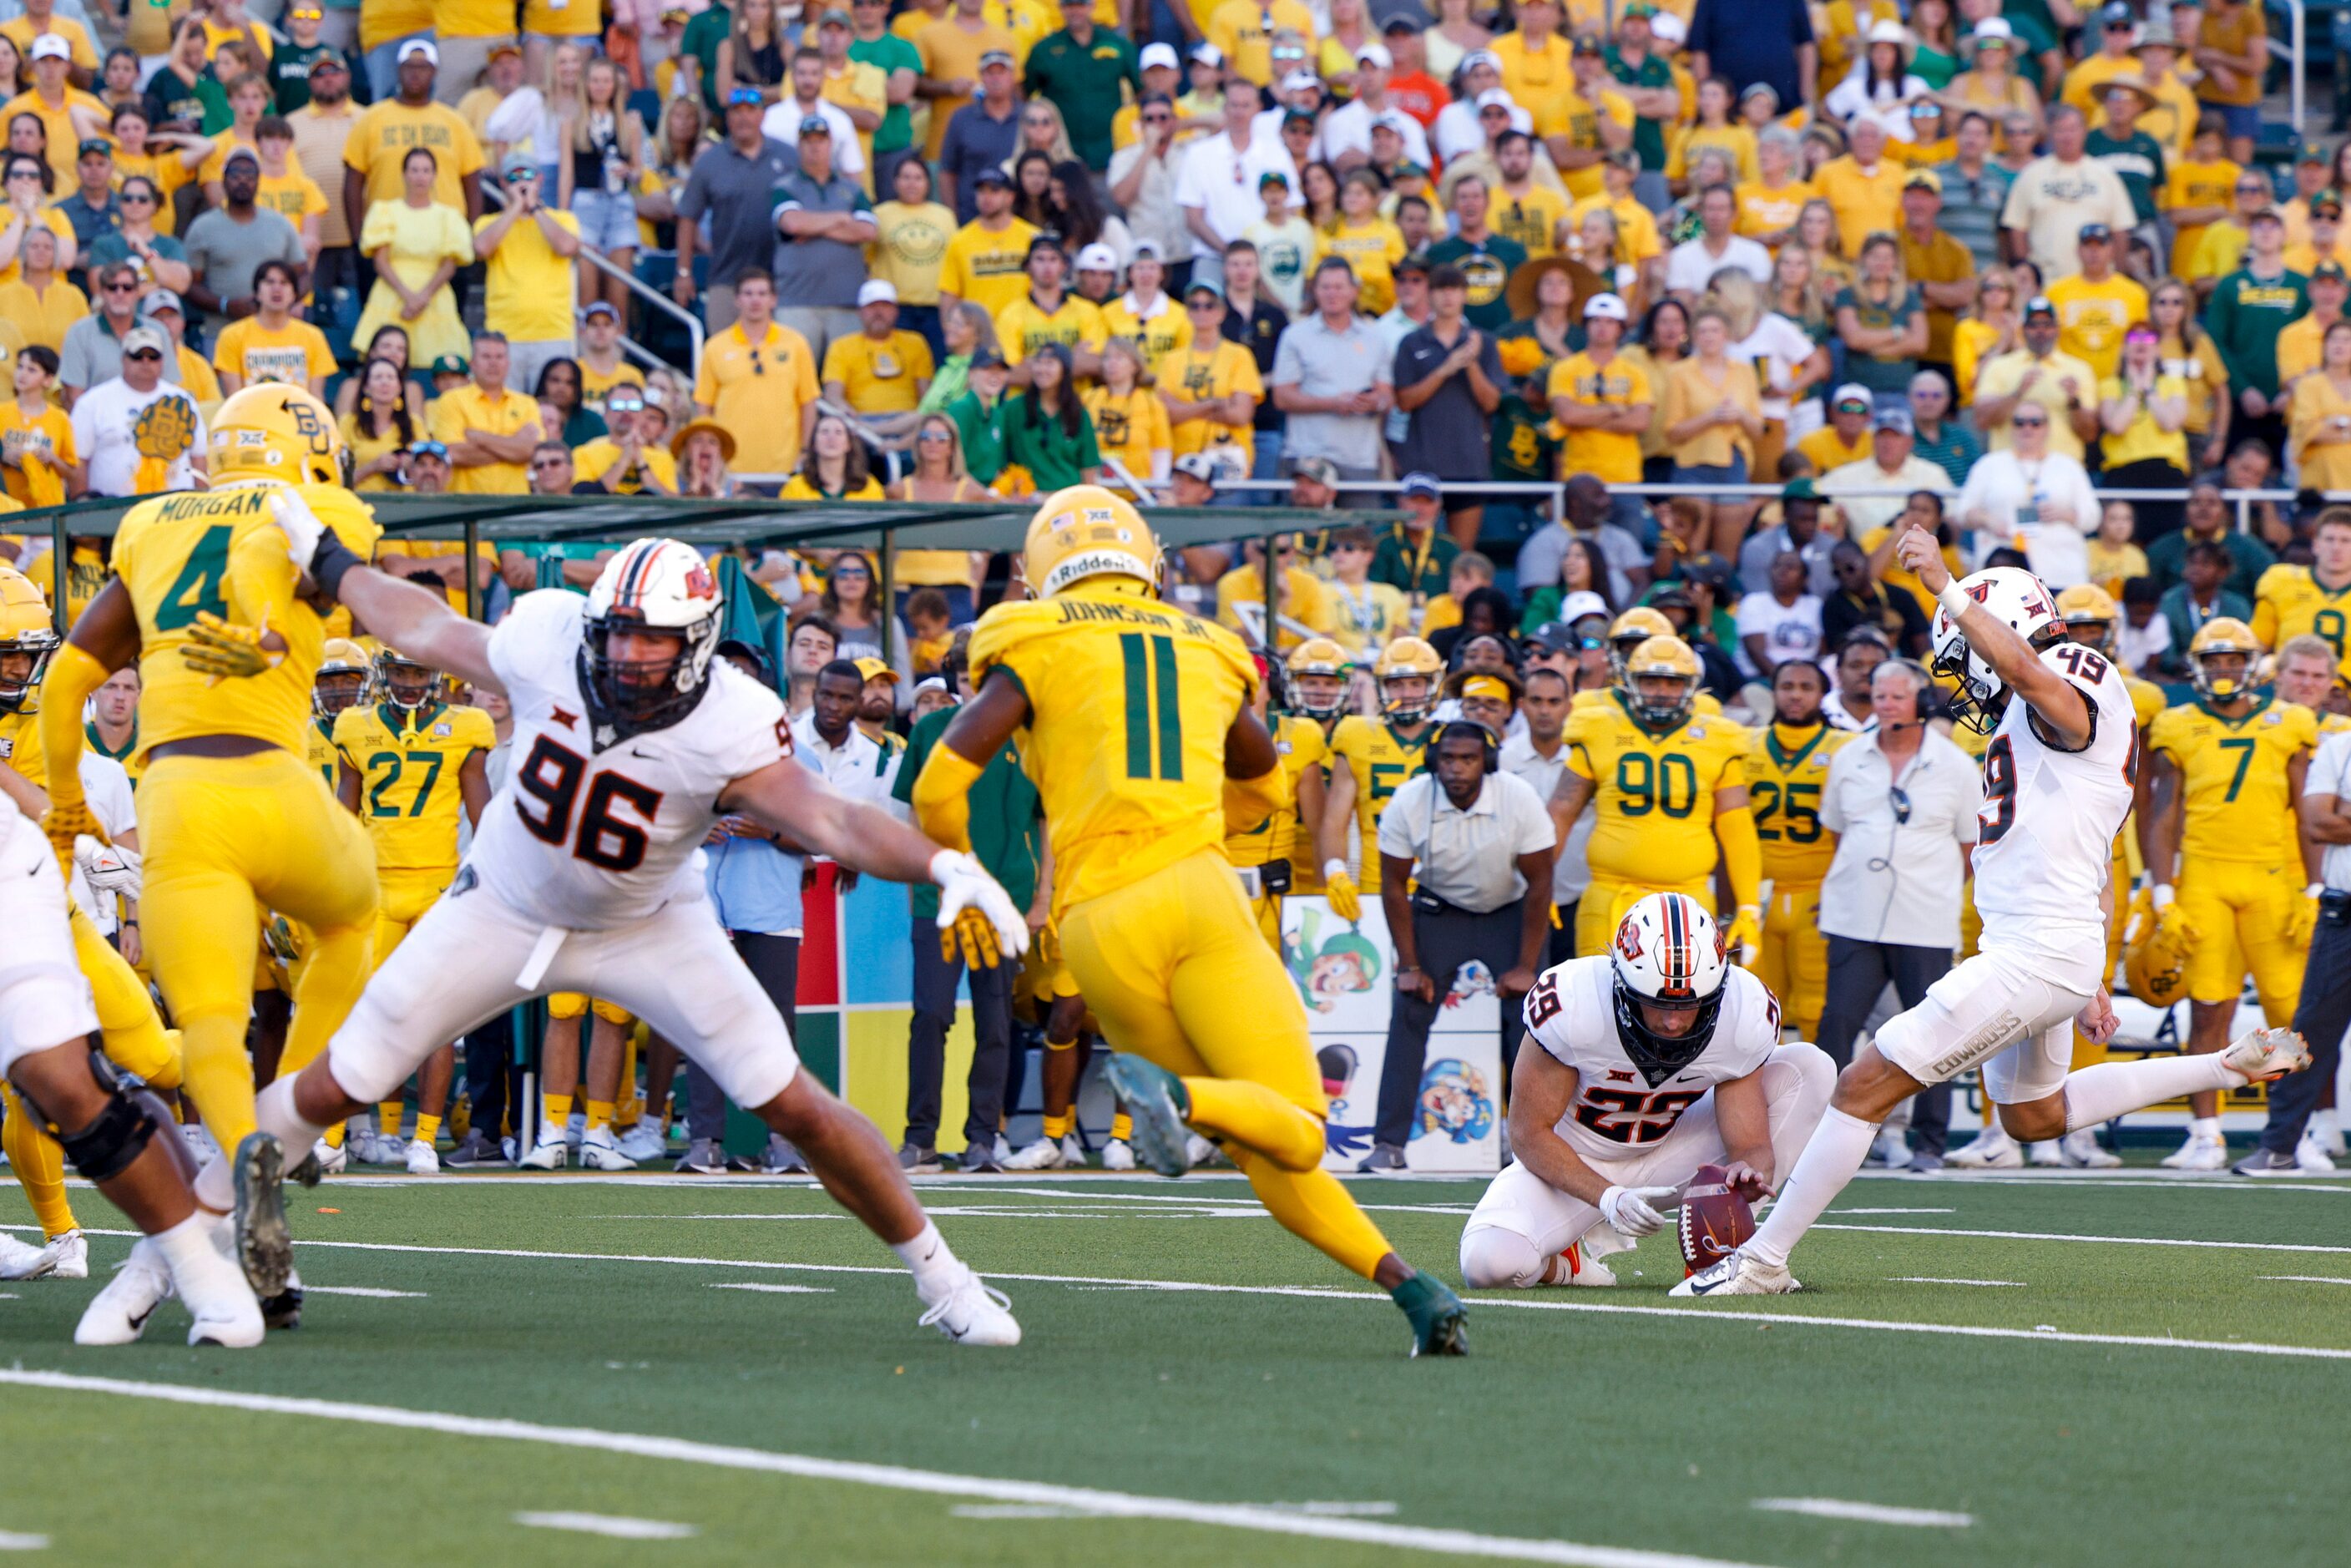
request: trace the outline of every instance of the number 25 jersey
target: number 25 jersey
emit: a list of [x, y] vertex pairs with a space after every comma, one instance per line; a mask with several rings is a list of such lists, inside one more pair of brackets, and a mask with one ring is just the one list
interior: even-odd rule
[[777, 695], [718, 658], [711, 661], [700, 701], [679, 720], [664, 728], [622, 737], [596, 735], [581, 683], [584, 597], [561, 590], [541, 590], [522, 596], [490, 634], [488, 659], [513, 707], [514, 726], [508, 778], [484, 813], [465, 863], [485, 889], [528, 917], [562, 929], [607, 930], [648, 917], [668, 902], [701, 899], [705, 894], [696, 851], [717, 815], [716, 800], [727, 784], [785, 758], [792, 750], [784, 707]]
[[1781, 1011], [1768, 987], [1748, 970], [1732, 967], [1725, 976], [1722, 1003], [1710, 1040], [1697, 1060], [1655, 1079], [1624, 1050], [1615, 1021], [1612, 958], [1605, 954], [1572, 959], [1545, 972], [1525, 998], [1523, 1018], [1529, 1033], [1547, 1053], [1579, 1075], [1578, 1092], [1553, 1130], [1587, 1161], [1620, 1161], [1643, 1153], [1669, 1134], [1684, 1113], [1719, 1082], [1746, 1076], [1759, 1069], [1780, 1043]]
[[1984, 802], [1980, 810], [1980, 832], [1973, 857], [1975, 904], [1984, 925], [1980, 947], [2021, 950], [2047, 977], [2085, 996], [2098, 988], [2105, 955], [2105, 922], [2100, 906], [2116, 833], [2131, 807], [2137, 751], [2137, 712], [2122, 673], [2100, 653], [2080, 644], [2062, 643], [2043, 651], [2040, 661], [2079, 691], [2090, 707], [2091, 735], [2080, 750], [2064, 750], [2043, 739], [2028, 703], [2012, 694], [1983, 754]]
[[1217, 852], [1224, 840], [1225, 737], [1254, 690], [1257, 676], [1251, 657], [1233, 632], [1156, 601], [1084, 584], [1048, 599], [998, 604], [980, 618], [968, 648], [975, 685], [1000, 668], [1019, 684], [1031, 711], [1022, 762], [1040, 792], [1054, 856], [1056, 909], [1107, 894], [1202, 851]]

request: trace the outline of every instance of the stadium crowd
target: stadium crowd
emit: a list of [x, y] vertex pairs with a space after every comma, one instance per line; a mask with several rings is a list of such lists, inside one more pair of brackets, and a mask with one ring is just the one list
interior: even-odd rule
[[[1850, 1044], [1889, 983], [1908, 1003], [1968, 941], [1955, 908], [1917, 909], [1918, 878], [1952, 884], [1984, 790], [1924, 661], [1935, 604], [1893, 554], [1906, 525], [1937, 534], [1953, 570], [2029, 565], [2082, 639], [2151, 685], [2144, 727], [2179, 705], [2301, 704], [2319, 716], [2293, 770], [2351, 713], [2342, 597], [2351, 584], [2351, 423], [2346, 152], [2262, 139], [2271, 21], [2257, 0], [2074, 7], [2068, 0], [856, 0], [845, 6], [486, 0], [131, 4], [5, 0], [0, 337], [15, 365], [0, 419], [0, 476], [12, 508], [201, 486], [207, 413], [244, 384], [287, 380], [332, 402], [363, 492], [967, 501], [1098, 481], [1181, 507], [1275, 503], [1332, 514], [1322, 528], [1174, 551], [1166, 592], [1263, 649], [1296, 754], [1329, 758], [1272, 841], [1231, 846], [1259, 894], [1378, 891], [1382, 811], [1442, 720], [1483, 722], [1559, 821], [1545, 961], [1594, 948], [1629, 894], [1660, 884], [1653, 828], [1695, 820], [1672, 880], [1742, 915], [1797, 1029]], [[964, 630], [1018, 581], [981, 551], [746, 553], [786, 630], [726, 653], [786, 692], [807, 759], [840, 784], [903, 801], [958, 691]], [[640, 1093], [624, 1016], [557, 1008], [549, 1082], [585, 1074], [589, 1137], [642, 1113], [633, 1155], [662, 1152], [672, 1065], [655, 1040]], [[802, 865], [749, 828], [713, 842], [713, 881], [752, 966], [788, 995]], [[604, 546], [409, 543], [404, 570], [496, 617], [517, 591], [592, 582]], [[1068, 1086], [1038, 1148], [998, 1147], [1013, 1011], [1066, 1045], [1083, 1011], [989, 992], [977, 1034], [967, 1165], [1063, 1159]], [[905, 1160], [930, 1168], [955, 972], [918, 973]], [[500, 1159], [503, 1040], [470, 1042], [468, 1162]], [[1009, 768], [992, 870], [1042, 905], [1032, 817]], [[1714, 770], [1676, 798], [1664, 739], [1712, 725]], [[723, 1103], [697, 1080], [689, 1166], [722, 1169]], [[105, 581], [107, 540], [76, 539], [63, 580], [73, 615]], [[1641, 732], [1608, 774], [1579, 730], [1609, 703]], [[1708, 819], [1750, 819], [1766, 883], [1743, 885]], [[1923, 1104], [1894, 1163], [1940, 1164], [1944, 1108]], [[1916, 845], [1852, 864], [1829, 839], [1868, 822]], [[2148, 925], [2185, 940], [2168, 872], [2139, 877]], [[0, 544], [36, 584], [55, 573], [37, 532]], [[410, 1158], [395, 1105], [356, 1153]], [[2207, 833], [2185, 742], [2190, 861]], [[2039, 1161], [2112, 1159], [2079, 1134]], [[1990, 1132], [1972, 1163], [2022, 1160]], [[360, 646], [344, 674], [385, 687]]]

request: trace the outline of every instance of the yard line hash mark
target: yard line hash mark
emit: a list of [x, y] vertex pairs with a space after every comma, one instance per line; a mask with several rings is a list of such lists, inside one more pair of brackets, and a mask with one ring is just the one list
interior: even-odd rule
[[2025, 1282], [1999, 1280], [1981, 1280], [1939, 1277], [1912, 1276], [1889, 1277], [1889, 1282], [1915, 1282], [1960, 1286], [2024, 1288]]
[[1916, 1509], [1819, 1498], [1770, 1498], [1754, 1500], [1752, 1506], [1761, 1511], [1800, 1514], [1822, 1518], [1913, 1527], [1959, 1529], [1972, 1526], [1974, 1516], [1964, 1512]]
[[528, 1527], [586, 1533], [615, 1539], [639, 1541], [662, 1541], [691, 1538], [698, 1533], [693, 1525], [636, 1518], [561, 1511], [517, 1512], [513, 1518], [516, 1523]]

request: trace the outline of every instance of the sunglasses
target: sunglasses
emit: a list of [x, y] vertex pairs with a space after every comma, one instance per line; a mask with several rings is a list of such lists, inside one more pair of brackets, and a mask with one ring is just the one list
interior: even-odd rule
[[153, 204], [157, 199], [153, 195], [144, 193], [125, 192], [120, 194], [119, 200], [125, 204], [136, 203], [149, 204]]
[[159, 352], [150, 348], [126, 353], [123, 358], [133, 361], [160, 361], [161, 357]]
[[141, 286], [136, 280], [126, 283], [120, 282], [108, 283], [102, 286], [103, 292], [110, 294], [120, 293], [124, 294], [137, 293]]
[[2015, 428], [2044, 428], [2048, 423], [2045, 418], [2023, 417], [2013, 417], [2011, 423]]
[[570, 462], [569, 458], [559, 458], [551, 456], [533, 460], [529, 466], [534, 470], [549, 469], [566, 465]]
[[935, 444], [945, 444], [950, 442], [952, 438], [948, 433], [935, 430], [920, 432], [916, 438], [919, 443]]

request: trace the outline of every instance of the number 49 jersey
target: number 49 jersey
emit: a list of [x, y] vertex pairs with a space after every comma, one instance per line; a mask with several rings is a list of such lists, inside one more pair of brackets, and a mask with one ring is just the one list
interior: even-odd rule
[[2062, 643], [2043, 651], [2040, 661], [2080, 691], [2090, 708], [2091, 737], [2079, 750], [2064, 750], [2045, 740], [2027, 702], [2012, 696], [1983, 754], [1984, 799], [1973, 862], [1976, 905], [1984, 924], [1980, 947], [2019, 949], [2033, 960], [2040, 972], [2086, 996], [2097, 989], [2106, 952], [2101, 898], [2112, 862], [2114, 839], [2131, 806], [2138, 758], [2137, 713], [2123, 674], [2105, 656], [2081, 644]]
[[1758, 1071], [1781, 1041], [1781, 1010], [1769, 988], [1748, 970], [1731, 967], [1725, 977], [1723, 998], [1710, 1041], [1696, 1060], [1655, 1080], [1622, 1045], [1615, 1019], [1612, 959], [1604, 955], [1573, 959], [1546, 971], [1527, 996], [1523, 1017], [1529, 1033], [1549, 1055], [1578, 1073], [1579, 1089], [1554, 1131], [1588, 1162], [1622, 1161], [1666, 1139], [1687, 1111], [1719, 1083]]
[[716, 798], [728, 783], [785, 758], [792, 750], [784, 706], [777, 695], [723, 660], [712, 660], [702, 699], [674, 725], [600, 743], [582, 688], [580, 671], [585, 599], [560, 589], [524, 594], [491, 634], [487, 655], [514, 710], [512, 757], [507, 780], [485, 812], [465, 865], [500, 901], [549, 926], [577, 930], [611, 929], [650, 916], [666, 903], [705, 896], [696, 850], [717, 816]]

